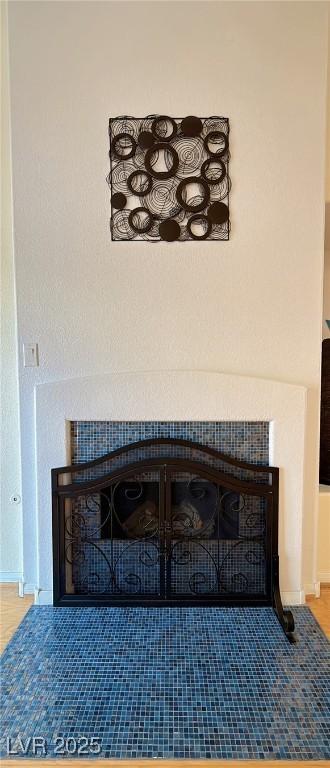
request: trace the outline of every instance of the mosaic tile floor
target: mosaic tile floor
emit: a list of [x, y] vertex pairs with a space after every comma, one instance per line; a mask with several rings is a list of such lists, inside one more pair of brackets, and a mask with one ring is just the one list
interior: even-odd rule
[[[72, 608], [32, 607], [3, 655], [2, 668], [3, 689], [2, 752], [5, 756], [9, 745], [14, 758], [20, 757], [29, 737], [43, 737], [44, 748], [36, 749], [34, 757], [53, 757], [56, 744], [61, 757], [80, 757], [93, 758], [92, 737], [102, 743], [99, 757], [145, 758], [300, 759], [330, 759], [330, 655], [328, 642], [307, 607], [294, 609], [299, 643], [293, 646], [288, 643], [271, 609], [173, 608]], [[26, 756], [31, 758], [32, 738]], [[19, 733], [22, 742], [14, 741]]]

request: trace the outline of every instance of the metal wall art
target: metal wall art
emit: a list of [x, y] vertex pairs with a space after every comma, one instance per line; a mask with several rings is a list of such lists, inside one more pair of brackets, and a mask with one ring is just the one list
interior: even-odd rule
[[107, 180], [111, 190], [111, 215], [110, 226], [112, 241], [144, 240], [151, 241], [228, 240], [230, 228], [229, 215], [229, 201], [230, 181], [228, 173], [229, 159], [229, 119], [222, 117], [201, 118], [189, 116], [182, 119], [159, 115], [153, 115], [145, 118], [123, 117], [112, 118], [109, 122], [110, 152], [110, 172]]

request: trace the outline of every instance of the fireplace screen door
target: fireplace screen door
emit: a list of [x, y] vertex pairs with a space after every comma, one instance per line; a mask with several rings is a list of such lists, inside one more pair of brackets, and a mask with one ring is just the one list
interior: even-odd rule
[[87, 464], [52, 470], [54, 598], [54, 605], [273, 605], [288, 636], [292, 634], [293, 621], [289, 611], [283, 611], [278, 584], [279, 574], [277, 544], [278, 510], [278, 469], [271, 467], [261, 467], [241, 462], [201, 445], [187, 441], [161, 438], [133, 444]]
[[127, 474], [102, 488], [60, 497], [64, 529], [61, 533], [63, 552], [63, 586], [65, 593], [91, 597], [110, 596], [114, 599], [149, 598], [172, 600], [216, 597], [222, 595], [248, 593], [255, 596], [265, 596], [267, 591], [267, 562], [266, 558], [267, 528], [267, 500], [261, 495], [244, 493], [219, 483], [205, 471], [197, 473], [184, 471], [174, 466], [166, 468], [152, 468], [147, 472]]
[[67, 509], [64, 540], [64, 552], [66, 591], [76, 594], [93, 596], [108, 595], [115, 597], [125, 596], [130, 597], [138, 594], [142, 597], [160, 597], [164, 595], [165, 572], [163, 543], [164, 515], [163, 473], [157, 469], [147, 473], [136, 473], [115, 481], [98, 491], [84, 493], [66, 500]]
[[166, 552], [167, 595], [171, 597], [213, 597], [244, 593], [265, 596], [267, 588], [266, 577], [266, 510], [265, 501], [262, 497], [245, 494], [216, 482], [203, 473], [196, 474], [173, 470], [168, 473], [166, 488], [165, 544]]

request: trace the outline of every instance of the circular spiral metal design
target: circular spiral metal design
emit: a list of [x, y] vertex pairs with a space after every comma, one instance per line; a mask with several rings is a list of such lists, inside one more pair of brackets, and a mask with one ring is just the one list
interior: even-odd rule
[[114, 192], [120, 192], [127, 195], [128, 189], [127, 181], [131, 174], [136, 172], [136, 168], [132, 162], [120, 162], [115, 166], [114, 166], [111, 173], [108, 178]]
[[226, 168], [225, 164], [221, 159], [217, 158], [210, 158], [203, 162], [201, 169], [201, 174], [205, 181], [212, 186], [216, 185], [220, 185], [226, 175]]
[[205, 136], [209, 133], [213, 131], [219, 131], [225, 133], [227, 136], [229, 131], [228, 121], [226, 118], [220, 117], [211, 117], [204, 120], [203, 129], [203, 136]]
[[134, 156], [132, 157], [132, 161], [136, 169], [146, 170], [145, 169], [145, 151], [139, 146], [137, 146], [136, 149]]
[[134, 156], [136, 149], [136, 142], [133, 136], [125, 132], [116, 135], [113, 140], [112, 151], [115, 157], [120, 160], [128, 160]]
[[122, 117], [113, 118], [110, 122], [109, 128], [110, 135], [114, 137], [120, 133], [126, 133], [133, 137], [136, 141], [138, 136], [138, 126], [136, 118], [124, 116]]
[[178, 137], [171, 143], [179, 156], [179, 165], [175, 175], [179, 178], [183, 178], [196, 175], [199, 173], [205, 156], [204, 151], [204, 147], [202, 139], [198, 137]]
[[228, 232], [230, 231], [230, 227], [228, 222], [227, 222], [222, 225], [213, 225], [212, 230], [212, 237], [216, 240], [227, 240], [228, 238]]
[[177, 183], [173, 183], [173, 179], [162, 179], [164, 180], [154, 181], [152, 188], [145, 198], [144, 197], [146, 207], [149, 209], [153, 216], [159, 219], [165, 219], [175, 216], [180, 212], [181, 208], [176, 196]]
[[219, 158], [223, 157], [226, 153], [228, 149], [228, 136], [222, 131], [216, 131], [214, 130], [206, 135], [204, 141], [204, 145], [206, 150], [212, 158]]
[[222, 201], [228, 198], [231, 187], [230, 179], [227, 174], [222, 182], [218, 184], [210, 186], [210, 202]]
[[129, 212], [128, 221], [130, 226], [136, 234], [145, 234], [151, 229], [153, 222], [153, 216], [147, 208], [143, 207], [138, 207]]
[[159, 141], [166, 142], [170, 142], [175, 136], [177, 132], [177, 125], [174, 119], [170, 117], [166, 116], [157, 116], [152, 123], [151, 130], [155, 137]]
[[112, 218], [111, 223], [112, 234], [114, 239], [123, 240], [130, 240], [135, 237], [136, 233], [131, 226], [129, 219], [131, 212], [125, 209], [124, 210], [115, 212]]
[[153, 184], [153, 180], [150, 174], [143, 170], [136, 170], [128, 177], [127, 181], [127, 185], [130, 191], [134, 195], [138, 195], [142, 197], [146, 196], [151, 191]]
[[189, 218], [187, 224], [187, 228], [190, 235], [192, 239], [198, 241], [207, 239], [212, 229], [212, 225], [208, 217], [201, 214], [196, 214]]
[[[157, 179], [167, 179], [175, 176], [177, 170], [179, 165], [179, 158], [174, 148], [171, 144], [161, 142], [154, 145], [146, 152], [145, 159], [145, 166], [148, 172]], [[157, 170], [155, 166], [161, 158], [162, 160], [163, 158], [162, 169]]]
[[151, 227], [148, 231], [147, 233], [142, 233], [140, 236], [141, 239], [148, 241], [158, 241], [160, 240], [159, 229], [159, 222], [158, 220], [154, 220]]
[[194, 213], [198, 213], [205, 209], [209, 201], [210, 193], [208, 185], [202, 177], [188, 177], [179, 183], [176, 193], [177, 199], [181, 207], [188, 212]]

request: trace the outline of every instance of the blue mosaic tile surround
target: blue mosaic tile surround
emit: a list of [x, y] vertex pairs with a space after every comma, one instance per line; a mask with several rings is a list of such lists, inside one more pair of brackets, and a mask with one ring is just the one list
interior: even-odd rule
[[112, 421], [80, 421], [71, 423], [71, 453], [72, 463], [82, 463], [100, 457], [113, 450], [134, 442], [150, 438], [165, 437], [186, 439], [198, 442], [223, 452], [230, 456], [258, 464], [268, 465], [269, 456], [269, 422], [216, 422], [194, 421], [167, 422], [153, 421], [116, 422]]
[[3, 655], [2, 753], [6, 755], [5, 737], [12, 737], [11, 748], [18, 733], [23, 741], [30, 736], [42, 736], [46, 739], [48, 757], [54, 757], [52, 745], [56, 737], [96, 737], [102, 740], [101, 758], [152, 758], [282, 759], [313, 760], [330, 759], [330, 659], [329, 644], [308, 608], [293, 609], [299, 644], [289, 645], [271, 608], [72, 608], [32, 607]]
[[[91, 421], [83, 422], [71, 422], [71, 458], [73, 464], [81, 464], [102, 456], [117, 448], [149, 438], [165, 437], [187, 439], [216, 449], [228, 455], [260, 465], [269, 465], [269, 422], [227, 422], [185, 421], [176, 422], [144, 421]], [[145, 553], [145, 545], [138, 541], [127, 549], [126, 542], [104, 540], [100, 526], [100, 516], [99, 501], [96, 497], [86, 505], [86, 501], [82, 496], [77, 504], [77, 510], [86, 522], [86, 527], [99, 532], [94, 536], [92, 545], [79, 546], [73, 568], [73, 582], [77, 593], [85, 593], [87, 588], [93, 592], [112, 591], [113, 585], [109, 587], [109, 571], [108, 564], [114, 557], [118, 565], [116, 571], [118, 583], [126, 591], [136, 591], [135, 581], [129, 586], [125, 575], [130, 574], [142, 579], [143, 587], [142, 592], [157, 593], [159, 571], [154, 545], [149, 544], [148, 567], [141, 568], [141, 547]], [[204, 542], [205, 551], [202, 547], [196, 547], [191, 550], [192, 562], [196, 573], [202, 574], [202, 580], [199, 587], [202, 592], [211, 589], [214, 573], [210, 572], [211, 561], [208, 552], [215, 556], [216, 560], [225, 556], [226, 550], [221, 554], [217, 540]], [[245, 553], [242, 548], [235, 550], [236, 571], [233, 562], [232, 567], [238, 574], [241, 569], [245, 577], [249, 577], [250, 592], [264, 592], [265, 572], [260, 564], [260, 552], [256, 554], [257, 565], [251, 564], [248, 574]], [[190, 592], [187, 560], [183, 559], [180, 567], [172, 567], [172, 586], [177, 593]], [[80, 476], [81, 481], [96, 477], [107, 470], [104, 466], [83, 471]], [[247, 503], [246, 515], [252, 510], [257, 511], [261, 500], [256, 497]], [[128, 461], [142, 460], [142, 456], [128, 454]], [[239, 555], [242, 560], [242, 569], [238, 565]], [[227, 558], [227, 569], [232, 561]], [[120, 559], [120, 550], [126, 554]], [[240, 475], [242, 470], [232, 470]], [[247, 480], [256, 480], [248, 475]], [[154, 559], [154, 568], [149, 566]], [[95, 572], [98, 578], [95, 582]]]

